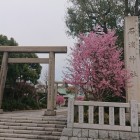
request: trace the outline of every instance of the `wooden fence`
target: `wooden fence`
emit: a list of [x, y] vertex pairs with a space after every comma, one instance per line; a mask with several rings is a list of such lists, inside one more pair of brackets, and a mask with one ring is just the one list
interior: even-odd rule
[[[76, 101], [73, 99], [69, 99], [68, 104], [68, 110], [67, 127], [70, 128], [84, 128], [95, 129], [114, 130], [119, 130], [137, 132], [139, 131], [138, 122], [138, 104], [137, 102], [133, 100], [129, 103], [123, 103], [109, 102], [105, 102], [85, 101]], [[76, 118], [73, 116], [77, 116]], [[104, 121], [107, 120], [106, 122]], [[117, 124], [116, 122], [117, 119]], [[86, 117], [86, 121], [85, 119]], [[127, 121], [126, 119], [127, 117]]]

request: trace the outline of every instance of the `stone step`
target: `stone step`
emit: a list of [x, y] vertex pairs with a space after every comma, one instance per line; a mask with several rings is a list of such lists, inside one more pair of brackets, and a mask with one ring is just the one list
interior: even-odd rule
[[43, 121], [29, 120], [20, 120], [6, 119], [1, 119], [0, 122], [8, 122], [21, 123], [31, 123], [44, 124], [64, 124], [65, 126], [66, 122], [67, 121]]
[[67, 115], [67, 111], [62, 111], [64, 112], [60, 111], [62, 112], [57, 112], [57, 115]]
[[37, 139], [38, 137], [38, 135], [34, 135], [24, 134], [20, 134], [6, 133], [0, 133], [0, 137], [4, 137], [15, 138], [24, 138], [33, 139]]
[[58, 128], [62, 128], [66, 127], [66, 125], [56, 124], [55, 127]]
[[22, 130], [31, 130], [44, 131], [55, 131], [62, 132], [63, 128], [57, 128], [43, 127], [34, 127], [20, 126], [10, 126], [0, 125], [0, 129], [9, 129]]
[[[28, 138], [12, 138], [4, 137], [0, 137], [0, 140], [28, 140], [26, 139]], [[28, 139], [29, 140], [43, 140], [41, 139]]]
[[0, 116], [0, 121], [1, 119], [10, 120], [29, 120], [34, 121], [32, 120], [41, 121], [63, 121], [61, 122], [66, 121], [67, 121], [66, 117], [60, 117], [62, 118], [54, 117], [41, 117], [39, 118], [35, 117], [37, 118], [27, 117], [10, 117], [4, 116]]
[[38, 135], [47, 135], [45, 136], [49, 135], [56, 136], [61, 136], [61, 132], [53, 131], [42, 131], [28, 130], [18, 130], [8, 129], [10, 130], [6, 129], [0, 129], [0, 133], [5, 133], [12, 134], [10, 133], [15, 134], [25, 134]]
[[60, 140], [60, 136], [38, 136], [39, 139], [48, 140]]
[[[22, 134], [14, 134], [4, 133], [0, 133], [0, 137], [4, 137], [13, 138], [20, 138], [24, 139], [22, 138], [31, 139], [35, 139], [33, 140], [37, 139], [41, 139], [52, 140], [59, 140], [60, 138], [60, 136], [50, 136], [36, 135]], [[4, 138], [4, 140], [5, 140], [5, 139]]]
[[29, 127], [27, 126], [32, 127], [47, 127], [56, 128], [54, 127], [59, 128], [64, 128], [66, 125], [61, 124], [63, 125], [60, 124], [43, 124], [29, 123], [18, 123], [4, 122], [0, 122], [0, 125], [11, 126], [25, 126]]
[[32, 134], [45, 135], [52, 135], [52, 132], [55, 136], [56, 133], [56, 135], [60, 133], [59, 131], [58, 133], [54, 131], [54, 134], [52, 131], [43, 131], [29, 130], [21, 130], [7, 129], [0, 129], [0, 133], [10, 133], [23, 134]]
[[40, 118], [35, 116], [24, 117], [19, 116], [19, 113], [18, 116], [15, 117], [11, 116], [10, 117], [6, 115], [5, 116], [3, 115], [0, 116], [0, 140], [60, 140], [61, 134], [64, 128], [65, 126], [66, 128], [66, 118], [60, 115], [59, 117], [53, 116], [41, 116]]
[[61, 133], [63, 132], [57, 132], [53, 131], [52, 134], [52, 135], [57, 136], [61, 136]]
[[13, 126], [25, 126], [38, 127], [53, 127], [51, 128], [55, 127], [54, 128], [57, 126], [58, 128], [58, 126], [62, 127], [64, 125], [61, 125], [57, 124], [59, 125], [53, 124], [43, 124], [29, 123], [16, 123], [4, 122], [0, 122], [0, 125]]

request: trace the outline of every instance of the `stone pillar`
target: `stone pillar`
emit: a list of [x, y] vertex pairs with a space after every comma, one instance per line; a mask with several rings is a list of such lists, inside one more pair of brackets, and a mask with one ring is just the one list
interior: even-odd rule
[[46, 110], [44, 115], [48, 116], [52, 116], [56, 115], [56, 111], [54, 111], [54, 94], [55, 96], [54, 92], [54, 88], [55, 74], [55, 53], [54, 52], [50, 52], [49, 55], [49, 67], [48, 82], [48, 88], [47, 103], [47, 112]]
[[140, 102], [140, 69], [139, 49], [139, 38], [138, 21], [138, 17], [136, 16], [129, 16], [125, 18], [125, 27], [124, 38], [124, 42], [125, 50], [124, 48], [125, 54], [125, 66], [128, 71], [130, 71], [132, 78], [130, 81], [131, 82], [130, 85], [128, 83], [127, 86], [126, 91], [127, 95], [127, 99], [128, 101], [133, 100], [137, 100], [135, 101]]
[[55, 110], [56, 108], [56, 101], [58, 90], [58, 83], [56, 83], [55, 86], [55, 92], [54, 105]]
[[75, 85], [75, 100], [77, 97], [79, 92], [78, 88], [80, 87], [77, 85]]
[[0, 113], [4, 112], [3, 111], [1, 108], [2, 104], [3, 94], [6, 80], [7, 73], [8, 67], [8, 52], [4, 52], [2, 60], [1, 68], [0, 73]]

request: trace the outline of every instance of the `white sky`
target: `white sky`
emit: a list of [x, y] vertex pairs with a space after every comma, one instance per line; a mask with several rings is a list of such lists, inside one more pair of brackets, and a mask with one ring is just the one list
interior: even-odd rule
[[[71, 38], [66, 35], [65, 16], [67, 4], [67, 0], [0, 0], [0, 34], [6, 35], [8, 38], [12, 37], [18, 42], [19, 46], [68, 46], [68, 48], [74, 45], [73, 41], [74, 42], [72, 38]], [[55, 70], [56, 80], [62, 80], [62, 70], [65, 64], [65, 59], [67, 55], [65, 54], [56, 54], [56, 66]], [[39, 57], [46, 57], [49, 55], [43, 54], [39, 55]]]

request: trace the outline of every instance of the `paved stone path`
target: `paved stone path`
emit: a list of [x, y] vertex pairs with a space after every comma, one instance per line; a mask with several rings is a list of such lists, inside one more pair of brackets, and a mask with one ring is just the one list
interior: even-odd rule
[[[44, 113], [46, 109], [41, 109], [43, 110], [27, 110], [17, 111], [7, 112], [3, 112], [3, 114], [0, 114], [0, 116], [13, 117], [44, 117]], [[67, 115], [67, 108], [66, 107], [64, 108], [58, 108], [56, 111], [56, 113], [57, 115], [53, 117], [61, 118], [62, 117], [66, 117]], [[45, 116], [49, 118], [53, 116]]]

